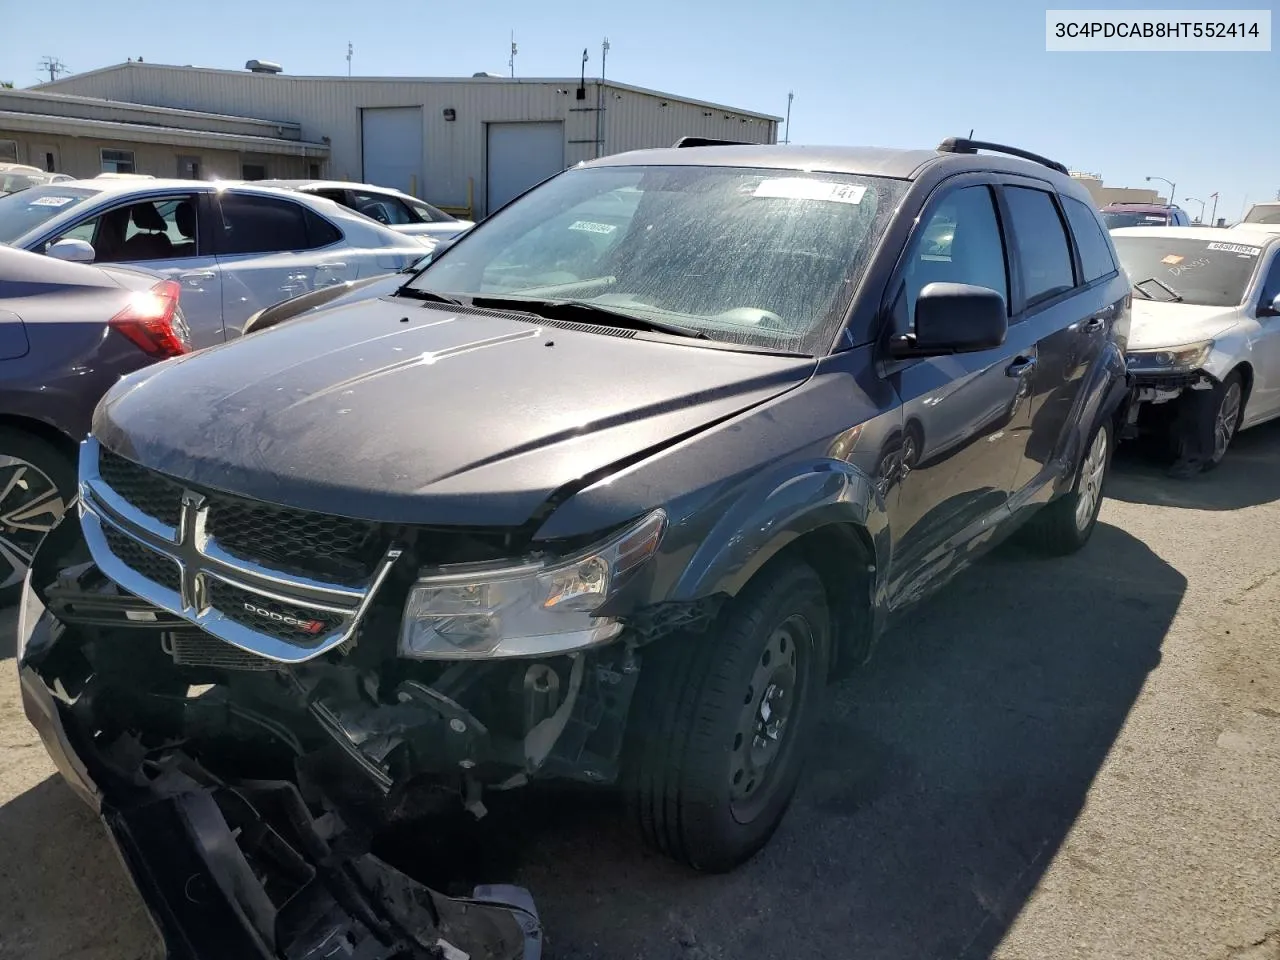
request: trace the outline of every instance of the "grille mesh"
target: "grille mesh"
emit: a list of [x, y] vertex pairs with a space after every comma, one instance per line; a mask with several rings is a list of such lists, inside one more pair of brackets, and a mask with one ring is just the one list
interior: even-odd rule
[[[315, 611], [304, 607], [278, 602], [210, 578], [207, 583], [209, 605], [225, 617], [258, 633], [297, 644], [325, 635], [341, 625], [344, 619], [339, 615]], [[293, 618], [304, 623], [320, 622], [321, 629], [309, 631], [245, 608], [246, 603], [270, 613]]]
[[99, 474], [111, 489], [136, 508], [162, 522], [175, 527], [179, 521], [182, 489], [180, 484], [162, 475], [146, 469], [99, 445]]
[[208, 667], [229, 670], [264, 671], [278, 669], [280, 665], [273, 661], [241, 649], [203, 632], [183, 632], [165, 635], [164, 648], [178, 665], [187, 666]]
[[170, 589], [176, 592], [180, 591], [180, 574], [177, 566], [173, 561], [103, 523], [102, 530], [109, 549], [119, 560], [143, 577]]

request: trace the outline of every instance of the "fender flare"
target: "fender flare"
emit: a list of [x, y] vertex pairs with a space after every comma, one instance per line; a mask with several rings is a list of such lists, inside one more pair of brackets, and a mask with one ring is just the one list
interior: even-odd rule
[[1097, 362], [1091, 368], [1092, 376], [1082, 388], [1083, 399], [1081, 413], [1065, 440], [1061, 458], [1064, 467], [1061, 483], [1069, 485], [1074, 482], [1074, 468], [1087, 444], [1097, 428], [1106, 420], [1114, 418], [1126, 408], [1133, 394], [1125, 356], [1117, 344], [1108, 342]]
[[668, 594], [668, 600], [689, 601], [719, 594], [736, 595], [772, 558], [801, 537], [823, 527], [843, 524], [862, 533], [870, 555], [867, 560], [874, 569], [871, 603], [875, 615], [883, 611], [890, 551], [889, 527], [883, 499], [869, 475], [845, 461], [818, 459], [787, 466], [786, 471], [765, 473], [744, 488], [703, 539]]

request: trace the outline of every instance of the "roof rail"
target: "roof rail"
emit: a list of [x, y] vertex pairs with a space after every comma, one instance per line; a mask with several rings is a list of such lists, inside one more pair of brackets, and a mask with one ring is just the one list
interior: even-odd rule
[[673, 145], [674, 148], [682, 148], [716, 146], [747, 145], [758, 145], [742, 141], [736, 141], [690, 136], [685, 136], [676, 141]]
[[937, 152], [975, 154], [979, 149], [1014, 156], [1046, 166], [1065, 175], [1069, 174], [1068, 168], [1064, 165], [1040, 155], [1011, 146], [963, 138], [950, 137], [943, 140], [936, 148]]

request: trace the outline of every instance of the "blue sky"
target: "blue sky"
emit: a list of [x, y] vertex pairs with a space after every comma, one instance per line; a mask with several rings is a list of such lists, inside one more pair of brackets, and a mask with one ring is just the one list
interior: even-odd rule
[[356, 3], [339, 0], [227, 0], [208, 6], [141, 0], [125, 4], [62, 0], [55, 15], [41, 3], [7, 3], [0, 35], [0, 78], [24, 87], [37, 82], [40, 57], [53, 54], [76, 73], [141, 55], [148, 61], [240, 69], [249, 58], [273, 59], [295, 74], [345, 74], [347, 41], [354, 43], [353, 72], [359, 75], [467, 75], [483, 69], [506, 73], [511, 29], [516, 32], [518, 76], [576, 76], [584, 46], [590, 49], [589, 75], [598, 72], [601, 38], [610, 37], [609, 78], [782, 116], [789, 88], [795, 92], [790, 139], [802, 143], [932, 146], [944, 136], [966, 134], [1025, 146], [1080, 169], [1101, 173], [1109, 186], [1143, 186], [1147, 174], [1175, 180], [1179, 199], [1220, 193], [1219, 216], [1238, 218], [1245, 200], [1274, 199], [1280, 188], [1280, 124], [1274, 93], [1280, 89], [1280, 53], [1047, 53], [1044, 49], [1044, 5], [1023, 2], [852, 4], [835, 0], [707, 2], [660, 0], [613, 6], [570, 2]]

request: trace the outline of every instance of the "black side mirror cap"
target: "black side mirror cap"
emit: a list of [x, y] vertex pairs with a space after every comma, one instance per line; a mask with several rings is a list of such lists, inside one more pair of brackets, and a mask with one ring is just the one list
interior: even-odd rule
[[920, 292], [915, 303], [914, 332], [897, 336], [890, 341], [890, 351], [894, 357], [923, 357], [975, 352], [996, 348], [1004, 343], [1008, 329], [1007, 307], [1004, 296], [995, 290], [971, 284], [934, 282], [927, 284]]

